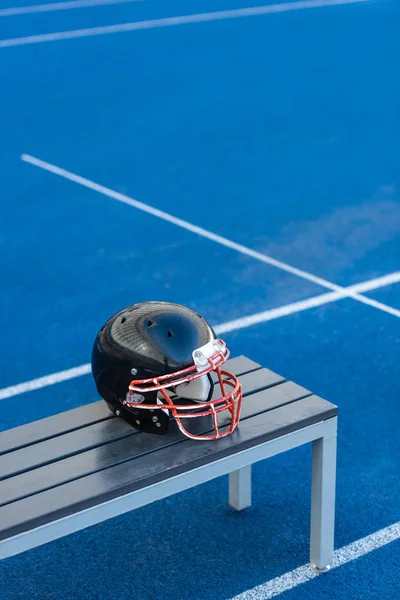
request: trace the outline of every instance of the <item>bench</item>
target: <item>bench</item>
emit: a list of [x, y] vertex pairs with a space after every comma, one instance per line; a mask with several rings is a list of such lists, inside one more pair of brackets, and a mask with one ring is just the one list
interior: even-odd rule
[[327, 571], [333, 559], [336, 453], [337, 407], [300, 386], [240, 355], [227, 363], [228, 370], [239, 376], [243, 387], [242, 417], [238, 429], [231, 435], [219, 440], [197, 441], [183, 437], [172, 420], [167, 434], [158, 436], [139, 432], [111, 413], [103, 400], [0, 433], [0, 558], [9, 557], [223, 475], [229, 474], [229, 504], [239, 511], [251, 505], [251, 464], [312, 441], [312, 475], [310, 561], [317, 573]]

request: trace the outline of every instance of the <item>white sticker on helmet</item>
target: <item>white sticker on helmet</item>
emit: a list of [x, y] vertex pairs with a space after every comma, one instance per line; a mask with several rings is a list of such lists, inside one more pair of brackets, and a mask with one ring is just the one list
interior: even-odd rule
[[126, 400], [131, 403], [135, 403], [139, 404], [143, 402], [145, 399], [143, 395], [137, 393], [133, 393], [129, 392], [126, 395]]
[[204, 370], [209, 367], [209, 359], [213, 356], [218, 352], [224, 352], [224, 346], [216, 339], [214, 339], [209, 342], [193, 351], [192, 355], [194, 363], [198, 372]]

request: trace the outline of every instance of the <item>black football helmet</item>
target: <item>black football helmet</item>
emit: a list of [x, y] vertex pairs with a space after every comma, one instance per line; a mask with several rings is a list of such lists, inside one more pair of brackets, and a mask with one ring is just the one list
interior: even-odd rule
[[174, 418], [181, 432], [190, 438], [206, 440], [221, 438], [233, 432], [239, 422], [242, 398], [242, 389], [239, 381], [233, 374], [221, 369], [229, 357], [229, 352], [224, 342], [217, 338], [212, 328], [202, 316], [187, 307], [175, 303], [151, 301], [135, 304], [123, 309], [108, 320], [98, 333], [92, 351], [92, 372], [98, 392], [113, 412], [139, 430], [154, 433], [163, 433], [167, 431], [170, 418]]

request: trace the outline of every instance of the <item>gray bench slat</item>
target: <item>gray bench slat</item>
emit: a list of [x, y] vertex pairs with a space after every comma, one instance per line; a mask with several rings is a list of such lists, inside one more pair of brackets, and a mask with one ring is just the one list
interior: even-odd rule
[[148, 454], [116, 466], [7, 505], [0, 508], [0, 540], [44, 524], [147, 486], [238, 452], [337, 415], [337, 407], [318, 397], [313, 395], [246, 419], [240, 423], [240, 428], [232, 435], [217, 441], [202, 442], [186, 439], [180, 444], [179, 453], [174, 446], [165, 447], [156, 453]]
[[[61, 459], [121, 438], [134, 435], [138, 432], [123, 420], [114, 418], [83, 428], [39, 442], [31, 446], [28, 451], [24, 448], [0, 456], [0, 480]], [[281, 382], [284, 378], [266, 369], [259, 369], [253, 372], [240, 376], [244, 394], [253, 393], [267, 387]], [[0, 493], [0, 503], [3, 502], [1, 491]], [[215, 393], [220, 394], [219, 386]]]
[[226, 364], [227, 369], [233, 373], [239, 376], [255, 370], [261, 367], [261, 365], [243, 355], [242, 355], [229, 359]]
[[[52, 462], [65, 456], [71, 456], [80, 452], [123, 437], [131, 436], [135, 430], [127, 423], [121, 419], [114, 418], [52, 438], [45, 440], [30, 447], [16, 450], [0, 457], [0, 481], [22, 472], [33, 469], [38, 466]], [[0, 484], [3, 488], [7, 484]]]
[[[250, 392], [254, 393], [259, 390], [274, 386], [285, 381], [283, 377], [268, 369], [264, 368], [260, 368], [260, 369], [240, 377], [240, 381], [242, 385], [243, 394], [247, 394]], [[216, 390], [217, 398], [220, 394], [219, 385]]]
[[104, 401], [97, 401], [81, 407], [60, 413], [54, 416], [50, 417], [21, 426], [4, 431], [0, 433], [0, 455], [61, 434], [77, 429], [93, 423], [100, 422], [115, 417], [108, 408]]
[[[100, 400], [72, 410], [63, 412], [53, 416], [21, 426], [4, 431], [0, 433], [0, 455], [26, 446], [32, 444], [102, 421], [115, 418], [108, 408], [104, 401]], [[231, 359], [227, 363], [227, 368], [237, 375], [241, 375], [256, 369], [260, 369], [260, 365], [244, 356], [239, 356]]]
[[[15, 476], [9, 481], [9, 485], [2, 485], [0, 492], [0, 506], [27, 496], [121, 463], [161, 449], [172, 444], [187, 441], [177, 429], [171, 426], [171, 431], [162, 436], [139, 434], [110, 443], [105, 447], [99, 447], [32, 470]], [[311, 394], [312, 393], [292, 382], [287, 382], [262, 392], [255, 393], [245, 398], [243, 402], [241, 423], [247, 418]], [[229, 424], [229, 417], [222, 412], [219, 425]], [[199, 433], [204, 433], [206, 429], [199, 428]]]

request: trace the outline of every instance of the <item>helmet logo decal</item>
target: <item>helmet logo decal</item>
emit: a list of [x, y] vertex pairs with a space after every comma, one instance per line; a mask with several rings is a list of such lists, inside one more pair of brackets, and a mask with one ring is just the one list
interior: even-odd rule
[[126, 400], [130, 403], [138, 404], [142, 403], [145, 399], [146, 398], [142, 395], [137, 393], [129, 393], [129, 391], [126, 395]]

